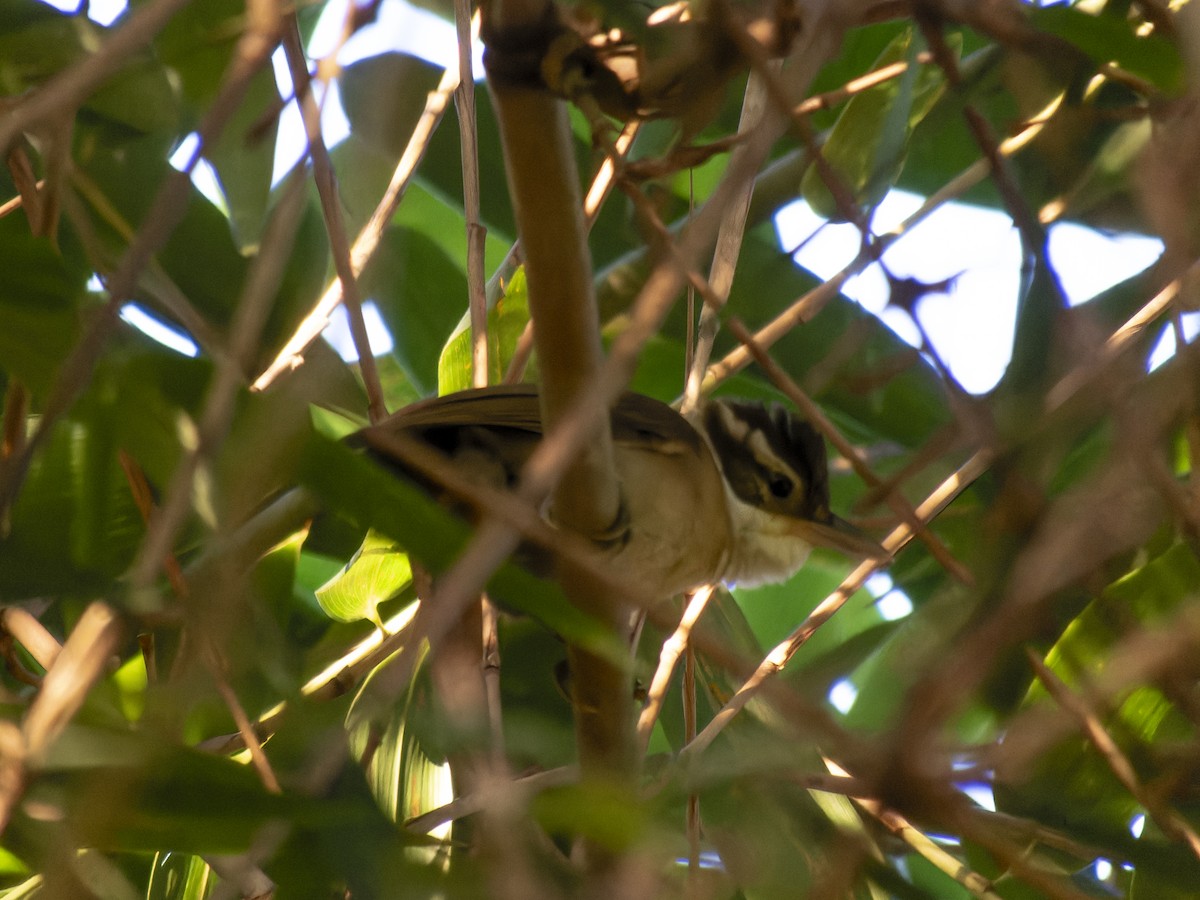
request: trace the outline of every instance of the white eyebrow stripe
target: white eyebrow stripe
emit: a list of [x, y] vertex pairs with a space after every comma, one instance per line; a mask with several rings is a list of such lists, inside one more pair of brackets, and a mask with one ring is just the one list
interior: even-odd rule
[[716, 406], [727, 434], [736, 441], [746, 442], [751, 428], [746, 421], [736, 416], [729, 407], [722, 403]]
[[754, 429], [749, 432], [748, 438], [743, 438], [760, 467], [772, 471], [781, 466], [788, 468], [775, 452], [761, 429]]

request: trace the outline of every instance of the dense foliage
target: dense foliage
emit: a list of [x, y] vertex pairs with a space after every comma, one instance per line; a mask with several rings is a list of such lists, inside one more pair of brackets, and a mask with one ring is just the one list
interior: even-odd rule
[[[713, 268], [737, 262], [704, 390], [818, 406], [834, 441], [833, 501], [895, 554], [884, 570], [912, 613], [887, 617], [866, 584], [872, 568], [820, 553], [786, 585], [713, 594], [671, 679], [633, 791], [578, 776], [562, 642], [620, 655], [611, 634], [552, 584], [507, 561], [487, 583], [502, 610], [489, 667], [494, 729], [458, 728], [431, 669], [409, 556], [444, 574], [471, 536], [461, 521], [339, 440], [368, 421], [370, 401], [390, 409], [472, 384], [468, 294], [485, 297], [490, 382], [520, 371], [529, 306], [495, 105], [482, 83], [472, 99], [430, 63], [393, 52], [344, 67], [299, 55], [329, 3], [145, 0], [106, 27], [31, 0], [0, 1], [0, 389], [0, 626], [0, 876], [6, 897], [396, 896], [999, 897], [1195, 897], [1200, 880], [1200, 475], [1200, 359], [1181, 322], [1194, 309], [1200, 143], [1194, 52], [1200, 14], [1185, 4], [1110, 0], [1040, 8], [1011, 2], [695, 3], [691, 20], [612, 1], [562, 11], [572, 52], [534, 56], [532, 71], [570, 99], [571, 142], [585, 193], [627, 122], [643, 118], [587, 238], [606, 342], [627, 334], [649, 272], [677, 257], [680, 225], [722, 188], [752, 67], [777, 107], [794, 67], [814, 66], [808, 96], [758, 167], [746, 224]], [[872, 233], [870, 210], [894, 187], [1004, 210], [1021, 236], [1024, 260], [1011, 365], [986, 396], [966, 394], [929, 344], [914, 350], [876, 317], [793, 263], [771, 217], [801, 195], [823, 216], [861, 227], [860, 271], [900, 236]], [[1059, 220], [1161, 236], [1167, 250], [1155, 266], [1070, 309], [1046, 252], [1046, 227]], [[336, 77], [351, 133], [271, 184], [282, 96], [269, 56], [280, 45], [319, 88]], [[682, 395], [693, 309], [681, 294], [639, 353], [631, 387], [669, 402]], [[339, 298], [374, 301], [395, 344], [365, 368], [302, 336]], [[681, 603], [653, 609], [638, 649], [637, 684], [649, 689]], [[130, 302], [194, 340], [194, 357], [164, 347], [119, 315]], [[891, 305], [920, 321], [922, 300], [952, 287], [891, 277]], [[474, 764], [491, 759], [484, 787], [454, 802], [446, 761]], [[215, 169], [221, 204], [200, 193], [188, 176], [201, 157]], [[1174, 357], [1148, 372], [1149, 351], [1166, 330], [1178, 339]], [[345, 33], [370, 25], [378, 3], [347, 13]], [[845, 713], [828, 700], [834, 685], [856, 692]], [[778, 73], [765, 58], [805, 50]], [[571, 849], [582, 836], [594, 852], [585, 867]], [[759, 365], [739, 347], [755, 332]]]

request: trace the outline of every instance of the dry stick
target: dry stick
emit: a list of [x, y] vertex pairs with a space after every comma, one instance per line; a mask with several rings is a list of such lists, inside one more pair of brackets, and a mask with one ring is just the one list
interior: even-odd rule
[[[437, 88], [429, 94], [424, 110], [397, 165], [387, 189], [366, 225], [360, 231], [350, 251], [351, 269], [355, 277], [359, 276], [377, 249], [383, 235], [428, 147], [429, 140], [445, 112], [451, 96], [458, 83], [458, 73], [447, 70], [443, 75]], [[281, 375], [301, 365], [305, 351], [319, 337], [329, 322], [329, 317], [342, 300], [341, 279], [335, 279], [330, 285], [275, 359], [252, 384], [252, 391], [264, 391]]]
[[[948, 875], [974, 895], [985, 900], [1002, 900], [992, 889], [992, 883], [983, 876], [967, 868], [962, 861], [943, 849], [895, 810], [890, 809], [877, 799], [861, 796], [850, 796], [851, 801], [871, 815], [941, 871]], [[835, 762], [825, 757], [826, 766], [836, 776], [848, 777], [848, 772]]]
[[[0, 205], [0, 219], [23, 207], [24, 203], [23, 197], [19, 195], [1, 204]], [[44, 187], [45, 180], [41, 179], [36, 182], [35, 189], [39, 191]]]
[[[382, 629], [377, 628], [351, 646], [336, 660], [306, 682], [300, 691], [301, 696], [318, 701], [328, 701], [344, 696], [372, 671], [404, 645], [411, 637], [411, 623], [419, 605], [415, 602], [385, 621]], [[248, 744], [245, 734], [236, 733], [212, 736], [197, 744], [197, 749], [220, 755], [237, 752], [247, 748]], [[273, 734], [286, 712], [289, 704], [285, 701], [265, 712], [252, 723], [251, 730], [254, 742], [261, 742]]]
[[[778, 644], [762, 661], [752, 676], [743, 684], [692, 743], [681, 751], [680, 758], [702, 752], [761, 688], [763, 683], [780, 672], [811, 635], [845, 604], [848, 600], [883, 563], [879, 560], [867, 560], [855, 568], [834, 592], [824, 599], [786, 639]], [[939, 485], [915, 511], [920, 522], [929, 522], [988, 468], [992, 458], [990, 451], [980, 449], [953, 474]], [[913, 527], [903, 522], [884, 539], [882, 547], [893, 557], [914, 535]]]
[[1200, 272], [1200, 259], [1190, 265], [1186, 271], [1165, 286], [1138, 310], [1109, 337], [1098, 353], [1068, 373], [1046, 393], [1044, 416], [1049, 416], [1079, 395], [1098, 377], [1104, 373], [1141, 334], [1169, 310], [1185, 284], [1190, 283]]
[[[861, 254], [837, 274], [796, 300], [790, 307], [754, 334], [754, 340], [761, 348], [768, 348], [798, 325], [811, 319], [840, 291], [842, 285], [871, 264], [875, 258], [945, 203], [956, 198], [986, 178], [991, 170], [989, 161], [980, 159], [974, 163], [932, 195], [914, 212], [893, 229], [877, 238], [878, 254]], [[740, 345], [708, 369], [701, 387], [702, 392], [710, 392], [720, 383], [749, 364], [752, 358], [747, 346]], [[1046, 107], [1024, 131], [1003, 142], [998, 149], [999, 155], [1010, 156], [1027, 146], [1043, 129], [1053, 113], [1061, 107], [1061, 95]]]
[[[459, 120], [466, 227], [468, 299], [472, 353], [472, 385], [478, 388], [485, 387], [489, 380], [488, 335], [488, 317], [485, 278], [485, 255], [486, 227], [482, 225], [478, 152], [478, 135], [472, 53], [472, 43], [480, 21], [477, 14], [473, 19], [469, 0], [455, 0], [454, 9], [458, 43], [459, 85], [454, 94]], [[481, 618], [482, 666], [487, 714], [490, 728], [492, 764], [496, 772], [502, 771], [504, 744], [500, 683], [500, 657], [498, 631], [498, 610], [485, 594], [481, 599]]]
[[78, 711], [92, 687], [105, 673], [114, 654], [120, 645], [122, 629], [118, 615], [102, 602], [92, 602], [83, 613], [45, 677], [38, 693], [26, 712], [19, 732], [11, 725], [0, 727], [0, 834], [6, 829], [14, 808], [24, 790], [26, 767], [40, 762], [51, 745]]
[[[684, 742], [689, 742], [695, 738], [697, 731], [696, 687], [695, 670], [696, 660], [694, 647], [688, 644], [685, 651], [685, 661], [683, 677], [684, 713]], [[688, 794], [686, 810], [686, 828], [689, 849], [688, 866], [689, 877], [693, 878], [699, 873], [700, 857], [701, 820], [700, 816], [699, 793], [693, 791]]]
[[454, 95], [460, 126], [460, 141], [466, 226], [468, 297], [472, 345], [473, 387], [487, 386], [489, 369], [488, 356], [487, 312], [484, 258], [486, 229], [481, 221], [477, 122], [472, 55], [472, 40], [478, 24], [478, 17], [472, 18], [470, 0], [454, 0], [454, 10], [458, 44], [459, 84]]
[[[425, 834], [439, 826], [480, 812], [487, 808], [488, 800], [487, 795], [478, 793], [459, 797], [444, 805], [406, 820], [403, 825], [406, 831], [417, 834]], [[560, 787], [576, 783], [579, 778], [578, 768], [574, 766], [564, 766], [513, 779], [511, 784], [528, 796], [556, 787]]]
[[715, 588], [710, 585], [697, 590], [689, 599], [676, 630], [662, 645], [658, 665], [652, 678], [645, 705], [639, 717], [637, 728], [640, 747], [645, 752], [658, 717], [674, 671], [680, 656], [689, 645], [691, 631], [703, 612]]
[[38, 664], [46, 671], [50, 671], [62, 648], [57, 639], [28, 611], [22, 607], [11, 606], [0, 609], [0, 628], [23, 646]]
[[[371, 422], [381, 421], [387, 415], [382, 386], [363, 315], [357, 280], [358, 273], [354, 270], [335, 173], [321, 130], [321, 108], [311, 91], [311, 79], [296, 17], [291, 15], [284, 29], [283, 42], [296, 97], [302, 113], [309, 153], [313, 166], [313, 178], [319, 197], [334, 266], [341, 288], [342, 302], [347, 312], [348, 322], [368, 400], [368, 414]], [[336, 55], [340, 45], [330, 53]]]
[[[708, 279], [715, 302], [705, 302], [701, 309], [697, 338], [686, 377], [684, 397], [680, 412], [686, 416], [691, 415], [699, 405], [702, 377], [708, 364], [719, 326], [719, 313], [729, 296], [744, 235], [747, 216], [754, 185], [751, 180], [742, 190], [721, 222]], [[745, 133], [755, 126], [766, 113], [768, 93], [763, 77], [753, 71], [747, 82], [738, 129], [739, 134]], [[731, 157], [748, 152], [748, 144], [738, 144]], [[778, 64], [772, 63], [773, 70], [778, 72]]]
[[[197, 130], [198, 141], [181, 170], [169, 173], [164, 179], [137, 234], [108, 283], [109, 298], [61, 366], [57, 380], [43, 406], [40, 423], [21, 453], [9, 459], [0, 460], [0, 510], [11, 502], [34, 453], [85, 386], [116, 323], [120, 305], [131, 296], [141, 273], [168, 238], [186, 211], [185, 197], [190, 185], [189, 179], [203, 152], [222, 131], [245, 94], [250, 81], [268, 60], [276, 42], [271, 27], [279, 23], [251, 14], [250, 29], [241, 39], [221, 89]], [[29, 101], [34, 112], [18, 115], [27, 108], [24, 103], [0, 122], [0, 147], [8, 144], [2, 127], [44, 113], [46, 96], [70, 99], [91, 74], [98, 52], [50, 82]], [[117, 43], [117, 39], [138, 25], [139, 43], [152, 37], [151, 24], [161, 28], [167, 19], [147, 18], [151, 10], [173, 9], [175, 4], [162, 1], [138, 8], [122, 28], [106, 43], [101, 53], [113, 46], [124, 47], [130, 42]], [[251, 4], [251, 12], [258, 11], [261, 4]], [[71, 74], [83, 69], [84, 75]]]
[[965, 865], [962, 860], [952, 855], [932, 840], [929, 836], [912, 825], [904, 816], [893, 810], [885, 808], [878, 800], [854, 798], [853, 802], [872, 815], [889, 830], [935, 867], [951, 878], [974, 896], [988, 900], [1002, 900], [1001, 896], [994, 891], [990, 880]]
[[221, 671], [217, 659], [210, 659], [208, 668], [213, 677], [216, 687], [232, 717], [240, 735], [242, 735], [254, 766], [267, 791], [273, 794], [282, 794], [282, 789], [263, 750], [262, 743], [256, 739], [254, 727], [236, 694]]
[[[786, 395], [815, 427], [829, 439], [863, 481], [871, 488], [879, 488], [884, 482], [874, 473], [861, 451], [846, 439], [820, 408], [755, 341], [753, 337], [739, 319], [732, 317], [728, 324], [729, 331], [750, 350], [756, 361], [774, 384]], [[914, 531], [917, 537], [925, 543], [934, 557], [954, 578], [967, 585], [973, 584], [973, 578], [969, 570], [953, 556], [941, 540], [920, 521], [915, 511], [896, 486], [882, 497], [889, 505]]]
[[1031, 650], [1026, 647], [1026, 655], [1031, 666], [1051, 697], [1068, 713], [1075, 718], [1087, 737], [1101, 754], [1113, 773], [1168, 837], [1185, 842], [1196, 856], [1200, 858], [1200, 837], [1179, 813], [1160, 801], [1140, 783], [1132, 764], [1105, 729], [1103, 724], [1086, 699], [1076, 694]]
[[[830, 110], [857, 94], [903, 75], [909, 67], [908, 61], [900, 61], [882, 67], [850, 80], [838, 88], [806, 99], [795, 107], [793, 111], [795, 115], [806, 115], [823, 110]], [[917, 54], [917, 63], [926, 64], [932, 60], [932, 55], [926, 51]]]

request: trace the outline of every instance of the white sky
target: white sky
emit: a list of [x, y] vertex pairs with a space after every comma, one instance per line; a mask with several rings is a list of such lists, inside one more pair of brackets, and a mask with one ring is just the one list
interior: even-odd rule
[[[883, 260], [894, 275], [932, 283], [955, 277], [949, 293], [925, 296], [916, 311], [937, 350], [966, 389], [977, 393], [989, 390], [1000, 378], [1009, 359], [1014, 324], [1020, 260], [1019, 239], [1008, 217], [995, 210], [960, 204], [946, 204], [888, 250]], [[1049, 254], [1072, 304], [1082, 302], [1149, 265], [1162, 251], [1158, 239], [1135, 235], [1107, 235], [1069, 222], [1052, 226]], [[343, 65], [387, 50], [404, 49], [444, 67], [457, 64], [454, 26], [401, 0], [382, 0], [377, 21], [356, 33], [338, 55]], [[783, 247], [802, 246], [795, 259], [820, 278], [833, 276], [856, 256], [860, 238], [852, 225], [826, 225], [800, 200], [781, 210], [776, 220]], [[907, 341], [917, 343], [916, 330], [906, 313], [887, 307], [887, 283], [879, 267], [875, 265], [847, 284], [843, 292], [877, 315]], [[276, 178], [288, 170], [303, 152], [303, 128], [294, 102], [282, 114], [276, 160]], [[894, 190], [877, 209], [872, 223], [877, 232], [886, 231], [920, 205], [921, 197]], [[331, 52], [349, 0], [340, 0], [326, 7], [309, 50], [315, 57]], [[327, 141], [333, 146], [349, 132], [335, 87], [325, 101], [323, 124]], [[97, 21], [107, 25], [124, 9], [124, 0], [92, 0], [89, 13]], [[344, 323], [335, 322], [327, 336], [344, 356], [354, 358]], [[197, 171], [196, 184], [220, 204], [221, 196], [211, 172]], [[1174, 340], [1169, 330], [1156, 351], [1152, 364], [1159, 364], [1173, 352]], [[290, 93], [290, 83], [280, 51], [274, 61], [281, 92]], [[1200, 331], [1200, 314], [1190, 314], [1185, 323], [1189, 338]], [[390, 337], [379, 333], [372, 338], [373, 347], [382, 352], [391, 345]], [[75, 8], [75, 0], [53, 0], [61, 8]], [[474, 60], [477, 78], [482, 69], [478, 45]], [[384, 328], [375, 314], [376, 331]]]

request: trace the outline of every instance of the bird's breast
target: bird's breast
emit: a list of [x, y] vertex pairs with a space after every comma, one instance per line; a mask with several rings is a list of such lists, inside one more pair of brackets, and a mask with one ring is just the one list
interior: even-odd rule
[[633, 444], [617, 444], [616, 463], [630, 525], [629, 539], [612, 559], [624, 575], [633, 578], [650, 593], [663, 598], [721, 579], [728, 560], [731, 541], [730, 521], [725, 502], [725, 488], [719, 472], [705, 446], [643, 448]]

